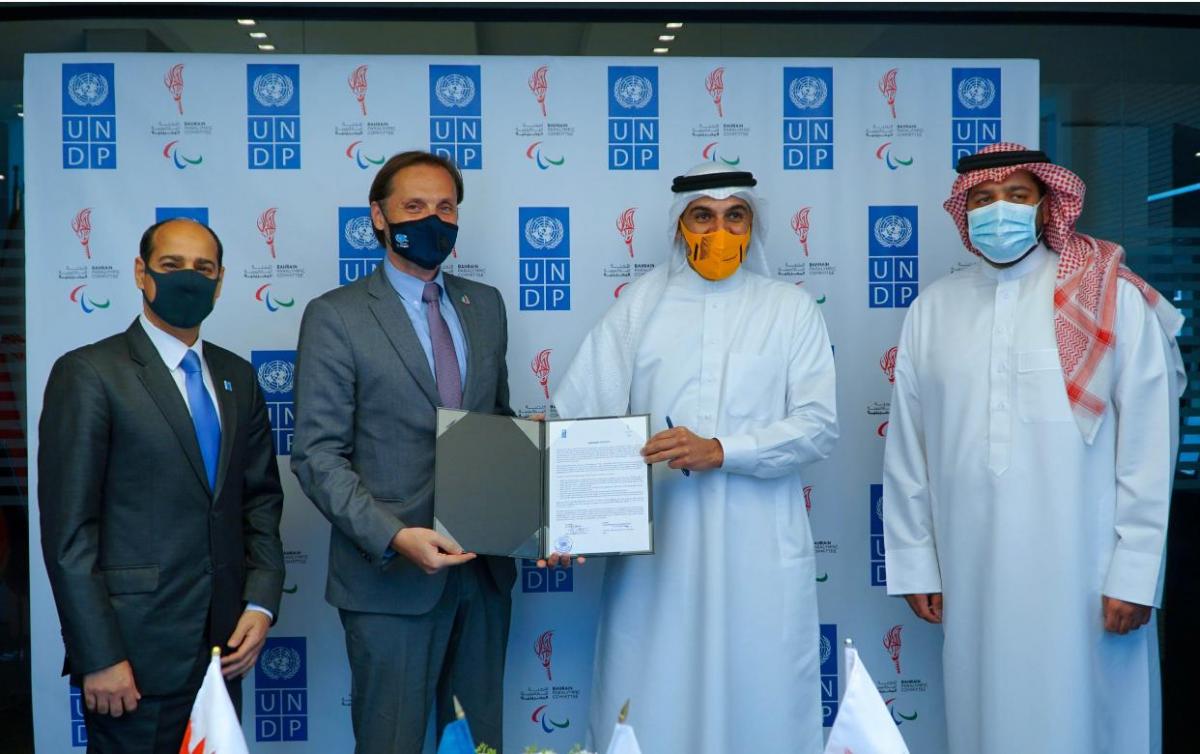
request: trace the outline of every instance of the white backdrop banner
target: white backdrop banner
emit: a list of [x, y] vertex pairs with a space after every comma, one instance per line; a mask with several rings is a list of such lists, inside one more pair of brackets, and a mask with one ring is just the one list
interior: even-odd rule
[[[944, 752], [939, 628], [919, 623], [903, 602], [885, 596], [880, 479], [896, 341], [903, 314], [921, 286], [971, 261], [942, 208], [957, 157], [1001, 139], [1037, 146], [1039, 116], [1038, 65], [1030, 60], [474, 58], [116, 54], [28, 55], [25, 60], [30, 453], [36, 453], [43, 389], [51, 364], [65, 351], [124, 330], [142, 307], [132, 273], [140, 233], [157, 219], [187, 215], [212, 225], [226, 248], [224, 290], [203, 336], [252, 360], [269, 404], [286, 496], [282, 533], [288, 570], [282, 611], [259, 665], [246, 682], [244, 726], [253, 751], [346, 752], [352, 750], [348, 666], [337, 612], [323, 601], [329, 524], [303, 496], [288, 466], [293, 422], [290, 369], [305, 303], [374, 269], [383, 255], [370, 230], [366, 193], [377, 166], [395, 152], [421, 147], [451, 156], [464, 168], [466, 187], [458, 246], [446, 269], [498, 287], [509, 307], [509, 365], [513, 408], [523, 415], [542, 410], [584, 334], [628, 283], [662, 261], [667, 245], [670, 178], [710, 159], [753, 171], [770, 205], [768, 251], [773, 275], [807, 289], [822, 306], [836, 351], [841, 438], [830, 460], [808, 471], [805, 492], [816, 541], [826, 726], [836, 712], [840, 683], [837, 643], [852, 636], [913, 752]], [[520, 564], [506, 679], [506, 752], [537, 742], [564, 751], [585, 735], [601, 562], [551, 574]], [[60, 675], [63, 649], [34, 517], [31, 528], [34, 713], [38, 751], [68, 752], [85, 741], [79, 696]], [[551, 237], [524, 229], [554, 227]]]

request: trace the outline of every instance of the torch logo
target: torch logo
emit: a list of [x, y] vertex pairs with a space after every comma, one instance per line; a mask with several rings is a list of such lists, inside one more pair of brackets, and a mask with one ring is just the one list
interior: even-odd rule
[[810, 223], [809, 219], [810, 215], [811, 207], [803, 207], [794, 214], [791, 221], [791, 226], [797, 236], [805, 257], [809, 256], [808, 237]]
[[893, 346], [884, 353], [879, 362], [881, 369], [886, 376], [890, 384], [894, 384], [895, 380], [895, 369], [898, 350], [898, 346]]
[[277, 208], [272, 207], [264, 211], [259, 217], [257, 223], [257, 227], [260, 233], [264, 238], [269, 249], [272, 259], [276, 258], [275, 240], [276, 230], [276, 216]]
[[711, 71], [706, 77], [705, 86], [713, 101], [718, 113], [718, 117], [723, 118], [722, 102], [722, 98], [724, 87], [723, 81], [724, 67], [718, 67]]
[[545, 397], [549, 400], [548, 381], [551, 370], [550, 361], [550, 356], [552, 349], [543, 349], [534, 358], [531, 363], [531, 370], [537, 379], [543, 389]]
[[536, 69], [531, 75], [528, 81], [528, 85], [540, 106], [543, 118], [547, 116], [545, 101], [548, 88], [548, 66], [543, 65]]
[[553, 630], [547, 630], [540, 635], [535, 644], [535, 653], [541, 662], [547, 673], [548, 680], [552, 680], [551, 665], [551, 659], [553, 650], [552, 645]]
[[348, 79], [348, 85], [355, 98], [360, 105], [361, 111], [364, 118], [367, 114], [365, 103], [365, 98], [367, 90], [367, 65], [360, 65], [353, 70]]
[[166, 87], [170, 92], [173, 99], [177, 105], [179, 114], [183, 115], [183, 109], [181, 100], [184, 86], [183, 75], [184, 64], [176, 64], [170, 68], [164, 77], [164, 83]]
[[635, 223], [634, 219], [636, 208], [632, 207], [623, 211], [616, 222], [616, 227], [624, 242], [627, 247], [630, 257], [634, 258], [633, 240], [635, 229]]
[[895, 665], [897, 674], [901, 674], [900, 661], [902, 623], [892, 627], [885, 635], [882, 641], [884, 648], [888, 650]]
[[71, 227], [85, 251], [85, 255], [87, 259], [91, 259], [90, 243], [90, 234], [92, 229], [90, 220], [92, 208], [86, 208], [79, 211], [73, 219], [71, 223]]
[[888, 71], [881, 79], [878, 84], [879, 91], [884, 96], [889, 107], [893, 120], [896, 119], [895, 100], [896, 94], [898, 90], [897, 83], [897, 79], [898, 69], [894, 68]]
[[811, 513], [812, 503], [812, 493], [813, 489], [812, 485], [805, 485], [803, 488], [803, 494], [805, 502], [806, 512]]

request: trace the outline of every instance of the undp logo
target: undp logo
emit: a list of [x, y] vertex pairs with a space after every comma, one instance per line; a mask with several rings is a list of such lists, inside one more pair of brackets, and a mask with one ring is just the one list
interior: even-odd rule
[[655, 117], [659, 116], [658, 103], [658, 68], [654, 66], [610, 66], [608, 71], [609, 89], [609, 117]]
[[380, 248], [371, 219], [366, 216], [357, 216], [349, 219], [344, 225], [343, 236], [354, 250], [364, 250]]
[[913, 224], [905, 217], [894, 214], [879, 218], [875, 223], [873, 231], [876, 242], [883, 248], [896, 248], [904, 246], [913, 236]]
[[627, 110], [643, 110], [651, 101], [654, 94], [654, 85], [648, 77], [634, 74], [621, 77], [613, 84], [613, 97], [620, 107]]
[[962, 156], [974, 154], [981, 148], [1001, 140], [1002, 85], [1000, 68], [953, 68], [951, 88], [952, 122], [952, 168]]
[[994, 102], [996, 94], [996, 85], [988, 78], [977, 76], [972, 76], [961, 81], [957, 88], [958, 101], [968, 110], [985, 110]]
[[792, 81], [789, 86], [789, 98], [796, 107], [802, 110], [817, 110], [827, 101], [829, 89], [825, 81], [821, 78], [813, 76], [803, 76]]
[[821, 624], [819, 638], [820, 675], [823, 727], [830, 727], [836, 717], [838, 704], [838, 669], [837, 654], [834, 650], [837, 646], [837, 624]]
[[482, 169], [482, 125], [481, 110], [482, 92], [481, 67], [477, 65], [429, 65], [430, 116], [430, 151], [454, 161], [460, 169]]
[[263, 64], [247, 64], [247, 108], [248, 168], [253, 169], [299, 169], [301, 165], [300, 76], [298, 64], [267, 65]]
[[531, 219], [524, 224], [524, 237], [529, 246], [536, 250], [545, 250], [557, 248], [563, 241], [565, 232], [563, 223], [556, 218], [548, 215], [541, 215]]
[[94, 108], [102, 104], [107, 100], [109, 93], [109, 85], [108, 80], [105, 76], [89, 71], [85, 71], [71, 77], [67, 85], [67, 92], [71, 99], [76, 105]]
[[368, 207], [338, 207], [338, 216], [339, 285], [344, 285], [366, 277], [375, 270], [385, 253], [376, 236]]
[[569, 207], [520, 207], [518, 213], [520, 310], [565, 311], [570, 310], [570, 266]]
[[276, 455], [290, 455], [293, 440], [294, 426], [294, 387], [296, 350], [276, 350], [274, 351], [251, 351], [251, 362], [256, 374], [256, 378], [265, 400], [275, 448]]
[[827, 170], [833, 168], [833, 72], [831, 67], [784, 67], [783, 72], [783, 166], [785, 170]]
[[438, 101], [447, 108], [463, 108], [474, 102], [476, 95], [476, 87], [474, 82], [470, 77], [457, 73], [451, 73], [438, 78], [434, 85], [434, 93]]
[[282, 108], [292, 101], [295, 93], [295, 86], [291, 77], [277, 72], [269, 72], [256, 77], [251, 88], [254, 97], [258, 103], [267, 108]]
[[919, 272], [918, 243], [919, 236], [917, 206], [869, 206], [868, 211], [868, 272], [869, 306], [873, 308], [904, 308], [910, 305], [918, 291]]
[[657, 170], [659, 166], [659, 109], [658, 68], [654, 66], [609, 66], [608, 71], [608, 166], [610, 170]]
[[883, 512], [883, 489], [881, 484], [871, 484], [870, 489], [869, 531], [870, 535], [870, 582], [872, 586], [886, 586], [886, 575]]
[[306, 662], [306, 637], [268, 637], [255, 668], [255, 741], [307, 741], [308, 702]]
[[260, 665], [264, 676], [271, 680], [278, 681], [288, 681], [296, 677], [301, 668], [301, 658], [299, 653], [296, 649], [286, 646], [276, 646], [264, 652], [260, 661]]
[[277, 359], [262, 364], [257, 371], [257, 379], [263, 391], [269, 395], [288, 394], [292, 392], [294, 380], [294, 365], [287, 361]]
[[117, 169], [116, 137], [115, 83], [114, 63], [68, 63], [62, 65], [62, 143], [63, 165], [64, 169]]

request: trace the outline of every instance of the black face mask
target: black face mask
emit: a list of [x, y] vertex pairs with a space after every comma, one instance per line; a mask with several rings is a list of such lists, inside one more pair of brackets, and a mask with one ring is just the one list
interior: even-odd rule
[[457, 238], [458, 226], [444, 221], [435, 215], [430, 215], [421, 219], [396, 223], [388, 223], [388, 232], [392, 250], [409, 261], [426, 270], [433, 270], [441, 265], [453, 249]]
[[164, 321], [175, 328], [188, 329], [198, 326], [213, 309], [216, 290], [219, 281], [194, 270], [183, 270], [167, 273], [153, 271], [147, 265], [145, 272], [155, 281], [156, 295], [153, 301], [146, 299], [152, 311]]

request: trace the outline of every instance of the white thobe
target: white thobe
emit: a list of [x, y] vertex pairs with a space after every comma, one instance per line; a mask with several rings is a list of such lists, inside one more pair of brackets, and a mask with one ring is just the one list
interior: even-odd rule
[[811, 297], [797, 288], [740, 270], [725, 281], [708, 282], [689, 270], [673, 275], [639, 342], [630, 392], [630, 411], [650, 414], [653, 432], [666, 429], [666, 417], [701, 436], [719, 438], [724, 450], [723, 468], [684, 475], [662, 463], [653, 468], [655, 554], [610, 558], [605, 575], [592, 699], [591, 735], [602, 752], [623, 702], [632, 699], [630, 720], [645, 751], [720, 754], [751, 751], [814, 754], [822, 749], [818, 627], [813, 544], [802, 493], [801, 467], [827, 456], [837, 435], [834, 366], [824, 321]]
[[883, 510], [888, 594], [944, 593], [944, 665], [946, 710], [950, 754], [1135, 754], [1159, 750], [1158, 663], [1155, 622], [1122, 637], [1103, 630], [1102, 595], [1144, 605], [1158, 604], [1172, 474], [1171, 436], [1177, 396], [1174, 347], [1136, 287], [1119, 280], [1112, 402], [1092, 445], [1086, 445], [1069, 407], [1055, 339], [1053, 301], [1057, 256], [1043, 246], [1013, 268], [999, 272], [984, 263], [934, 282], [917, 298], [906, 317], [900, 341], [885, 458]]

